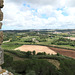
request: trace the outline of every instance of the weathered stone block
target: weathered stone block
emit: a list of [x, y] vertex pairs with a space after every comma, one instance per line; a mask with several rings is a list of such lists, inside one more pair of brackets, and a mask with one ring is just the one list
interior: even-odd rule
[[1, 30], [2, 25], [1, 21], [0, 24], [0, 28]]
[[2, 44], [3, 40], [3, 33], [4, 32], [0, 31], [0, 46]]
[[1, 66], [4, 62], [4, 52], [1, 48], [0, 46], [0, 64]]
[[[1, 48], [1, 45], [0, 47], [0, 64], [1, 66], [4, 62], [4, 52]], [[3, 9], [3, 0], [0, 0], [0, 20], [1, 22], [3, 19], [3, 14], [1, 10], [2, 7]], [[0, 45], [2, 44], [3, 40], [3, 33], [4, 32], [0, 31]], [[2, 23], [0, 22], [0, 28], [1, 30]], [[1, 72], [1, 67], [0, 70]], [[3, 74], [2, 73], [2, 75], [3, 75]]]
[[0, 21], [4, 20], [3, 19], [3, 13], [0, 8]]
[[0, 73], [2, 71], [2, 67], [0, 65]]
[[0, 8], [3, 8], [3, 2], [5, 1], [1, 0], [0, 1]]

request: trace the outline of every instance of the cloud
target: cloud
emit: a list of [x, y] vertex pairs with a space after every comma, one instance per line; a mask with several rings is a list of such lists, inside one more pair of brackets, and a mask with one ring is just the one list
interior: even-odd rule
[[67, 5], [64, 6], [71, 7], [75, 7], [75, 0], [65, 0], [65, 4]]
[[49, 5], [55, 7], [60, 7], [64, 5], [64, 3], [65, 5], [64, 0], [26, 0], [26, 2], [34, 5], [39, 7], [40, 6], [44, 6]]
[[74, 5], [75, 1], [73, 0], [5, 0], [4, 5], [4, 6], [3, 10], [2, 10], [4, 14], [4, 18], [3, 23], [4, 24], [3, 29], [10, 29], [8, 30], [13, 29], [57, 29], [62, 28], [60, 29], [69, 28], [75, 28], [75, 21], [74, 23], [75, 17], [75, 7]]

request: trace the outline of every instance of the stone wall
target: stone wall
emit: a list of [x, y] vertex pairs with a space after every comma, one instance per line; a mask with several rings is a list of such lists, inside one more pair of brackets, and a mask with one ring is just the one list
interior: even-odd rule
[[0, 0], [0, 8], [3, 8], [4, 5], [3, 4], [4, 1], [2, 0]]
[[1, 48], [1, 45], [3, 41], [3, 32], [1, 30], [3, 17], [3, 12], [1, 10], [3, 7], [3, 0], [0, 0], [0, 75], [15, 75], [10, 72], [6, 70], [1, 68], [1, 66], [4, 62], [4, 54], [3, 56], [4, 52]]
[[1, 66], [4, 62], [4, 54], [3, 56], [4, 52], [1, 48], [1, 45], [3, 41], [3, 32], [1, 30], [3, 17], [3, 13], [1, 9], [3, 8], [3, 0], [0, 0], [0, 64]]
[[3, 19], [3, 12], [1, 11], [1, 7], [0, 10], [0, 21], [4, 20]]
[[1, 30], [2, 25], [1, 21], [0, 24], [0, 28]]

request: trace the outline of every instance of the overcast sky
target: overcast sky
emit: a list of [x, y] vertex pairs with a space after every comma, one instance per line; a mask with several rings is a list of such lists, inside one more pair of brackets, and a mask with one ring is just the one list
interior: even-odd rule
[[2, 10], [4, 14], [3, 26], [2, 29], [5, 30], [14, 30], [14, 29], [18, 30], [21, 29], [19, 30], [26, 29], [75, 29], [75, 0], [4, 0], [4, 8]]

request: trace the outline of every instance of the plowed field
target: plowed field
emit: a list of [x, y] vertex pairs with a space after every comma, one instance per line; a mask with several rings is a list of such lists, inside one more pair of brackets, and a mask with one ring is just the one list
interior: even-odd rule
[[56, 52], [69, 57], [75, 58], [75, 51], [71, 50], [63, 49], [50, 47], [49, 48]]

